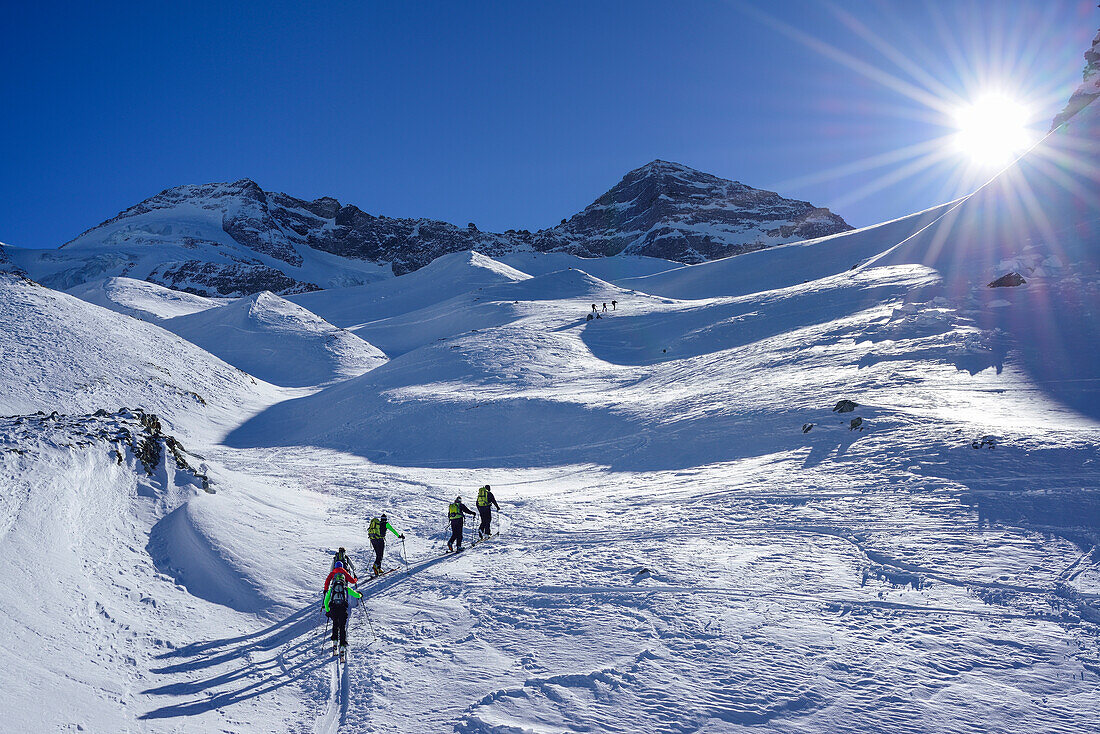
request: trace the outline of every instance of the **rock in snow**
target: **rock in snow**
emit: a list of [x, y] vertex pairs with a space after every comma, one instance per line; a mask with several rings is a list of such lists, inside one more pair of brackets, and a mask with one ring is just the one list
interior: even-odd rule
[[1013, 272], [1004, 275], [987, 284], [989, 288], [1014, 287], [1025, 284], [1027, 281], [1018, 273]]

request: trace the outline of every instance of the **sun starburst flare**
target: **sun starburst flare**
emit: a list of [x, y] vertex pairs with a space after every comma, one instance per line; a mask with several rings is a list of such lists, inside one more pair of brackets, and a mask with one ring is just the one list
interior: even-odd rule
[[1005, 94], [999, 93], [986, 93], [956, 110], [954, 120], [957, 131], [953, 139], [954, 148], [975, 166], [988, 169], [999, 168], [1009, 164], [1035, 141], [1029, 126], [1033, 116], [1027, 106]]

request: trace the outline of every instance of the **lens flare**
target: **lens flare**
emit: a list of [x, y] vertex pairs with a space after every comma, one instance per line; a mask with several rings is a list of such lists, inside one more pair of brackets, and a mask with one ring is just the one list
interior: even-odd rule
[[956, 151], [968, 157], [971, 162], [979, 167], [990, 168], [1002, 167], [1010, 163], [1033, 142], [1028, 126], [1032, 116], [1026, 106], [1006, 95], [998, 93], [988, 93], [955, 111], [954, 120], [957, 131], [953, 140]]

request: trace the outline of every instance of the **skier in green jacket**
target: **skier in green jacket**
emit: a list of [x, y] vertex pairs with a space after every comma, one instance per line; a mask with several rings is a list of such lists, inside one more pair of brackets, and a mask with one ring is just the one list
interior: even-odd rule
[[340, 654], [347, 645], [347, 627], [350, 597], [363, 598], [360, 593], [348, 585], [349, 578], [342, 563], [338, 561], [326, 581], [323, 601], [323, 605], [326, 615], [332, 620], [333, 626], [332, 632], [333, 654], [338, 654], [338, 643], [340, 648]]
[[[461, 497], [459, 496], [448, 506], [448, 517], [450, 524], [452, 533], [447, 545], [449, 551], [462, 549], [464, 517], [467, 514], [475, 517], [475, 513], [471, 510], [461, 501]], [[457, 541], [457, 548], [452, 547]]]
[[478, 490], [476, 503], [477, 509], [480, 515], [480, 525], [478, 529], [480, 539], [491, 535], [492, 506], [496, 508], [499, 513], [500, 508], [493, 494], [489, 485], [485, 485]]
[[405, 536], [398, 532], [389, 522], [386, 514], [382, 513], [380, 517], [371, 519], [368, 530], [368, 536], [375, 552], [376, 557], [372, 570], [372, 575], [375, 576], [382, 574], [382, 562], [385, 545], [385, 534], [387, 530], [403, 540]]

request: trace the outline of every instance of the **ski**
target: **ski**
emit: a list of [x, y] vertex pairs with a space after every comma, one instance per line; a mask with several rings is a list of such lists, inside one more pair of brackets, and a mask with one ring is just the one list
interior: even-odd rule
[[380, 573], [372, 575], [363, 580], [365, 584], [366, 583], [400, 569], [400, 567], [392, 567], [384, 570]]
[[470, 543], [470, 548], [478, 544], [483, 541], [488, 539], [498, 534], [499, 533], [495, 532], [488, 535], [480, 537]]

